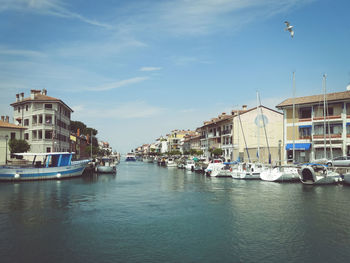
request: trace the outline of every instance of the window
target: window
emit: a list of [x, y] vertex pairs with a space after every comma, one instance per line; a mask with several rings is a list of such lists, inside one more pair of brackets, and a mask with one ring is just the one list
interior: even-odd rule
[[20, 106], [17, 108], [18, 112], [19, 114], [20, 112]]
[[45, 109], [52, 109], [52, 104], [46, 104], [44, 105]]
[[39, 130], [38, 133], [38, 139], [42, 139], [43, 135], [42, 137], [42, 130]]
[[24, 119], [24, 126], [29, 126], [29, 119]]
[[28, 111], [29, 106], [27, 104], [26, 107], [26, 111]]
[[300, 111], [300, 118], [311, 118], [311, 108], [301, 108]]
[[16, 133], [15, 132], [11, 132], [11, 139], [15, 139], [16, 137]]
[[26, 133], [25, 132], [24, 137], [25, 140], [29, 140], [29, 135], [30, 134]]
[[33, 140], [37, 139], [37, 131], [35, 130], [33, 131], [32, 132], [32, 138]]
[[307, 138], [311, 136], [311, 127], [302, 127], [304, 128], [299, 128], [300, 139], [301, 138]]
[[46, 150], [47, 153], [51, 152], [51, 147], [47, 147]]
[[52, 139], [52, 131], [48, 130], [46, 130], [45, 133], [45, 139]]
[[334, 114], [333, 108], [329, 107], [328, 108], [327, 116], [333, 116]]

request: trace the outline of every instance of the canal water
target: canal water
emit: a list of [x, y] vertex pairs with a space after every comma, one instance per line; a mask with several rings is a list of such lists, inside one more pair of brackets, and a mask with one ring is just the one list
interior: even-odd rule
[[117, 175], [103, 175], [56, 181], [43, 181], [0, 184], [0, 262], [85, 262], [280, 262], [350, 262], [350, 187], [340, 185], [315, 187], [298, 184], [282, 184], [257, 181], [241, 181], [228, 178], [208, 178], [202, 175], [182, 170], [159, 167], [155, 164], [122, 162], [118, 167]]

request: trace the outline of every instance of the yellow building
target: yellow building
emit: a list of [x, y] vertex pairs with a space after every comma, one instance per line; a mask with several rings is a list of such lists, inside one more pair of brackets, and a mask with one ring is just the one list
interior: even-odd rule
[[9, 140], [14, 139], [21, 139], [23, 136], [23, 132], [26, 128], [10, 123], [9, 122], [9, 117], [7, 116], [1, 116], [0, 125], [0, 164], [4, 164], [7, 162], [6, 161], [10, 160], [10, 151], [8, 146]]
[[[289, 98], [275, 106], [284, 111], [284, 132], [285, 156], [290, 161], [303, 162], [307, 162], [325, 158], [330, 158], [339, 156], [350, 155], [350, 91], [339, 92], [294, 98]], [[294, 105], [294, 119], [293, 116], [293, 103]], [[293, 147], [295, 155], [293, 159]]]

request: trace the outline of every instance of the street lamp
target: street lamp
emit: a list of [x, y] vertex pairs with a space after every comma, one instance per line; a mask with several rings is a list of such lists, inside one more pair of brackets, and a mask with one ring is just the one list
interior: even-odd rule
[[5, 135], [6, 145], [6, 150], [5, 161], [6, 166], [7, 164], [7, 143], [9, 136], [7, 135]]

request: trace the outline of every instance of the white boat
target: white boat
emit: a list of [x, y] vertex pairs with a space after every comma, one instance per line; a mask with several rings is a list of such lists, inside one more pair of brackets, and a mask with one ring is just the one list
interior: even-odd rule
[[194, 171], [195, 166], [195, 162], [192, 160], [187, 160], [185, 165], [185, 169], [190, 171]]
[[131, 153], [128, 153], [126, 156], [125, 161], [130, 162], [135, 162], [136, 161], [136, 157], [135, 154]]
[[296, 167], [285, 167], [282, 166], [278, 167], [269, 167], [260, 172], [260, 176], [261, 180], [272, 182], [292, 182], [299, 181], [299, 177], [298, 170]]
[[[218, 173], [220, 169], [224, 167], [223, 161], [220, 159], [214, 159], [211, 163], [210, 162], [205, 170], [204, 170], [206, 175], [209, 176], [213, 176], [215, 177]], [[214, 171], [214, 176], [213, 174]]]
[[260, 174], [263, 169], [263, 167], [261, 164], [251, 163], [240, 163], [237, 167], [236, 169], [232, 170], [231, 174], [232, 178], [236, 179], [251, 180], [260, 180]]
[[104, 157], [103, 157], [97, 165], [96, 164], [95, 171], [98, 173], [116, 173], [117, 171], [116, 167], [116, 163], [112, 158]]
[[[57, 152], [53, 153], [16, 153], [15, 155], [19, 156], [28, 157], [33, 157], [31, 164], [13, 165], [0, 166], [0, 180], [15, 180], [17, 181], [28, 180], [61, 179], [65, 178], [81, 176], [88, 163], [90, 160], [75, 161], [71, 161], [73, 153], [65, 152]], [[37, 157], [39, 158], [43, 158], [43, 161], [37, 161]]]
[[303, 184], [312, 185], [334, 184], [336, 184], [342, 181], [342, 179], [339, 173], [333, 171], [326, 167], [327, 166], [316, 164], [310, 164], [302, 167], [299, 172], [299, 177], [301, 181]]
[[177, 165], [173, 158], [168, 158], [166, 162], [166, 166], [169, 167], [177, 167]]

